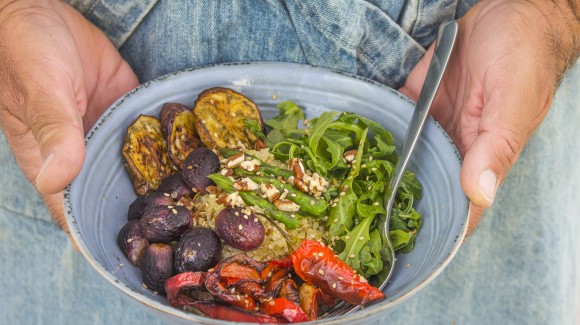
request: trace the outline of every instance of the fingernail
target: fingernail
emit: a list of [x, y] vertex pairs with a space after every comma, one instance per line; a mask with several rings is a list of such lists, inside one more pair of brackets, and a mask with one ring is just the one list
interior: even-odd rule
[[56, 154], [52, 153], [46, 159], [39, 172], [35, 181], [36, 187], [37, 189], [41, 188], [44, 181], [46, 171], [54, 159], [55, 155]]
[[479, 190], [480, 192], [488, 202], [490, 206], [493, 202], [496, 194], [497, 188], [497, 177], [493, 171], [486, 169], [480, 174], [479, 179]]

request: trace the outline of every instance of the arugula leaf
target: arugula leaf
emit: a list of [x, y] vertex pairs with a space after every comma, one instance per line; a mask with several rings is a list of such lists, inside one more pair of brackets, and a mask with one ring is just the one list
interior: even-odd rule
[[298, 125], [299, 121], [305, 119], [305, 116], [302, 110], [294, 103], [290, 101], [284, 101], [277, 106], [280, 112], [277, 116], [264, 122], [267, 126], [272, 127], [266, 138], [266, 145], [271, 148], [284, 141], [290, 138], [299, 139], [305, 130], [299, 130]]
[[257, 120], [250, 120], [246, 119], [244, 120], [243, 121], [244, 125], [248, 130], [258, 138], [263, 140], [267, 139], [262, 131], [262, 127], [261, 126]]
[[383, 262], [380, 254], [381, 246], [381, 239], [380, 234], [378, 229], [374, 229], [370, 234], [370, 238], [366, 245], [361, 250], [359, 254], [361, 262], [361, 267], [363, 270], [365, 276], [368, 277], [375, 275], [382, 271], [383, 267]]
[[265, 124], [269, 126], [274, 129], [280, 130], [289, 129], [297, 129], [299, 121], [305, 119], [305, 116], [303, 112], [294, 102], [290, 101], [285, 101], [277, 105], [280, 112], [277, 116], [271, 119], [265, 121]]
[[353, 229], [342, 236], [342, 239], [345, 243], [345, 249], [339, 254], [339, 258], [346, 262], [350, 266], [358, 272], [362, 270], [360, 263], [361, 262], [359, 254], [363, 247], [365, 247], [367, 243], [370, 239], [369, 229], [373, 218], [365, 218]]
[[[360, 273], [367, 277], [375, 275], [372, 280], [380, 279], [384, 272], [384, 266], [392, 263], [391, 257], [383, 254], [383, 245], [378, 229], [373, 228], [377, 217], [385, 214], [383, 199], [395, 163], [398, 158], [392, 135], [380, 124], [372, 120], [353, 113], [326, 112], [310, 120], [310, 124], [302, 128], [297, 124], [306, 117], [301, 109], [294, 103], [287, 101], [277, 105], [281, 113], [276, 117], [265, 122], [271, 129], [266, 139], [266, 143], [276, 158], [283, 161], [294, 158], [300, 158], [308, 169], [324, 177], [330, 182], [330, 186], [323, 196], [330, 206], [327, 212], [327, 225], [329, 238], [336, 253]], [[414, 200], [421, 198], [422, 186], [414, 174], [407, 171], [402, 178], [393, 209], [389, 234], [397, 253], [413, 251], [416, 237], [421, 227], [422, 221], [420, 214], [413, 208]], [[344, 152], [357, 149], [356, 161], [349, 163], [344, 159]]]
[[317, 120], [310, 124], [312, 125], [310, 133], [307, 144], [310, 148], [314, 154], [319, 154], [318, 148], [320, 139], [321, 139], [324, 133], [328, 127], [332, 122], [338, 114], [338, 112], [329, 111], [331, 112], [323, 112]]

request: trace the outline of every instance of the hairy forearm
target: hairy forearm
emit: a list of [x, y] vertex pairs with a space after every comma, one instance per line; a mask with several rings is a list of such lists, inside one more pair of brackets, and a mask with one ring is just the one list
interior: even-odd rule
[[542, 1], [536, 1], [536, 5], [538, 6], [542, 13], [548, 28], [545, 31], [548, 41], [552, 43], [553, 48], [558, 59], [558, 69], [562, 74], [571, 66], [575, 63], [580, 53], [580, 0], [544, 0]]

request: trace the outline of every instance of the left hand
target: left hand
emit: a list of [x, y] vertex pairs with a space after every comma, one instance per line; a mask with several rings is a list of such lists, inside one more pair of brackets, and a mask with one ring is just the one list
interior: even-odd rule
[[[573, 11], [563, 2], [559, 4], [549, 1], [484, 0], [472, 8], [459, 21], [459, 31], [454, 51], [432, 108], [431, 113], [450, 135], [464, 158], [461, 173], [462, 187], [471, 202], [468, 233], [473, 232], [485, 209], [491, 206], [498, 188], [517, 159], [521, 151], [548, 111], [560, 80], [567, 67], [573, 63], [578, 53], [578, 42], [573, 41], [580, 36], [580, 25], [573, 15]], [[434, 50], [433, 45], [410, 74], [401, 92], [416, 100]]]

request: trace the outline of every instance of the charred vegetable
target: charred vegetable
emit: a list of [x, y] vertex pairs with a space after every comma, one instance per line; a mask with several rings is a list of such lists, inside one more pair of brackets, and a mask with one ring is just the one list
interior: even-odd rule
[[162, 192], [163, 194], [168, 196], [172, 199], [177, 201], [185, 196], [189, 196], [193, 194], [192, 188], [187, 185], [183, 180], [181, 173], [177, 173], [169, 176], [164, 179], [160, 184], [158, 188], [158, 192]]
[[156, 292], [164, 293], [164, 282], [173, 275], [173, 250], [170, 244], [154, 243], [149, 245], [144, 254], [141, 264], [141, 268], [143, 283], [146, 287]]
[[222, 240], [227, 244], [235, 248], [246, 251], [252, 250], [258, 248], [262, 243], [264, 239], [265, 230], [263, 225], [256, 215], [251, 212], [239, 207], [226, 207], [220, 212], [216, 218], [216, 231]]
[[178, 168], [182, 170], [185, 159], [191, 150], [200, 146], [201, 142], [198, 136], [195, 127], [195, 117], [191, 110], [185, 105], [177, 103], [165, 103], [161, 111], [160, 116], [163, 133], [165, 137], [169, 156]]
[[182, 206], [157, 206], [146, 210], [143, 216], [140, 220], [140, 228], [145, 238], [152, 242], [169, 243], [178, 240], [183, 233], [189, 229], [192, 221], [192, 211]]
[[177, 245], [175, 256], [175, 269], [179, 272], [185, 272], [206, 271], [217, 264], [221, 256], [221, 252], [222, 246], [218, 236], [213, 230], [203, 227], [194, 227], [182, 235]]
[[157, 206], [168, 206], [174, 203], [174, 199], [164, 193], [155, 191], [142, 196], [138, 196], [129, 207], [128, 212], [128, 220], [133, 220], [140, 219], [148, 208], [151, 208]]
[[243, 95], [232, 90], [225, 88], [215, 87], [204, 91], [199, 95], [194, 107], [193, 112], [196, 117], [196, 129], [203, 144], [210, 148], [237, 148], [240, 142], [248, 148], [256, 148], [256, 144], [262, 142], [259, 147], [263, 144], [261, 137], [263, 137], [264, 125], [260, 112], [255, 104]]
[[215, 183], [207, 176], [219, 171], [220, 165], [219, 157], [211, 150], [205, 147], [199, 147], [190, 152], [185, 161], [185, 165], [182, 171], [182, 179], [188, 186], [195, 189], [199, 193], [207, 193], [206, 188]]
[[117, 238], [117, 243], [119, 247], [123, 253], [134, 265], [139, 266], [142, 259], [145, 251], [149, 244], [148, 240], [144, 237], [140, 229], [138, 220], [133, 220], [124, 225], [119, 232]]
[[172, 172], [172, 165], [168, 156], [166, 143], [162, 134], [160, 121], [156, 118], [151, 116], [140, 115], [132, 125], [127, 130], [124, 145], [122, 151], [123, 159], [125, 167], [129, 174], [135, 191], [139, 195], [143, 195], [152, 190], [157, 188], [162, 179], [163, 179]]
[[336, 256], [331, 248], [327, 246], [323, 246], [320, 242], [312, 240], [304, 240], [299, 248], [295, 250], [291, 256], [296, 274], [306, 282], [315, 285], [324, 293], [352, 304], [359, 305], [384, 298], [384, 294], [377, 288], [372, 286], [363, 278], [359, 275], [347, 264]]

